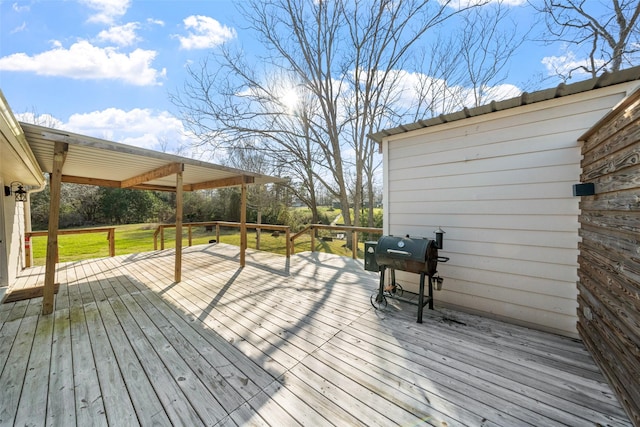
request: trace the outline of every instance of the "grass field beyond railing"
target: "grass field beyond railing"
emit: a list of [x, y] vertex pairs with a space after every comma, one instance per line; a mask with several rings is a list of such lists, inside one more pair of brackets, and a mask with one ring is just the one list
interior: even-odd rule
[[[59, 253], [59, 262], [64, 262], [109, 256], [109, 246], [105, 234], [80, 234], [76, 235], [58, 235]], [[121, 255], [153, 251], [153, 235], [157, 224], [133, 224], [116, 227], [115, 236], [115, 255]], [[261, 250], [286, 255], [286, 237], [281, 233], [279, 237], [273, 237], [269, 231], [262, 231], [261, 238]], [[326, 252], [343, 256], [351, 256], [351, 250], [344, 247], [345, 240], [335, 240], [331, 242], [320, 241], [316, 240], [316, 251]], [[47, 237], [32, 237], [31, 242], [33, 249], [33, 260], [32, 265], [45, 265]], [[215, 231], [206, 231], [204, 227], [193, 227], [192, 234], [192, 245], [208, 244], [209, 240], [215, 239]], [[240, 234], [237, 229], [231, 229], [221, 228], [220, 242], [240, 246]], [[295, 253], [310, 251], [310, 237], [302, 236], [295, 241]], [[165, 248], [175, 248], [175, 232], [165, 232]], [[255, 232], [248, 231], [248, 248], [255, 249]], [[183, 228], [183, 244], [187, 246], [187, 230]], [[364, 245], [359, 243], [358, 256], [363, 257]]]

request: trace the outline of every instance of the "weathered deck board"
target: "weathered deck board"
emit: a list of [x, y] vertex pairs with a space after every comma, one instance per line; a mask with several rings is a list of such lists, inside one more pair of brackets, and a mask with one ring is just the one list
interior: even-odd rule
[[[147, 290], [142, 292], [156, 307], [164, 307], [163, 314], [170, 320], [171, 324], [181, 329], [184, 335], [192, 345], [199, 349], [200, 354], [207, 358], [211, 364], [224, 375], [245, 398], [252, 397], [275, 379], [267, 373], [254, 362], [243, 354], [239, 352], [228, 342], [208, 328], [194, 328], [192, 324], [197, 324], [194, 317], [185, 312], [180, 310], [178, 305], [167, 303], [155, 293]], [[168, 301], [172, 300], [165, 296]]]
[[178, 385], [178, 378], [174, 378], [165, 366], [148, 339], [145, 331], [138, 326], [133, 315], [129, 312], [124, 304], [120, 300], [115, 300], [111, 302], [113, 309], [126, 332], [133, 349], [156, 393], [172, 423], [182, 425], [201, 425], [202, 421]]
[[268, 427], [269, 424], [256, 412], [251, 407], [249, 403], [245, 403], [230, 414], [230, 418], [239, 426], [264, 427]]
[[0, 389], [2, 392], [2, 397], [0, 400], [0, 424], [12, 425], [15, 419], [27, 369], [27, 364], [33, 343], [38, 320], [38, 316], [27, 316], [20, 320], [12, 345], [0, 377]]
[[[100, 389], [106, 411], [109, 415], [109, 422], [118, 425], [131, 425], [137, 422], [133, 404], [128, 393], [122, 393], [126, 388], [124, 379], [120, 372], [114, 352], [107, 336], [97, 304], [93, 302], [85, 305], [85, 316], [100, 385]], [[116, 347], [115, 351], [120, 351]]]
[[50, 367], [51, 349], [54, 321], [54, 316], [40, 316], [38, 321], [30, 355], [28, 361], [26, 375], [20, 398], [20, 404], [16, 416], [15, 425], [29, 425], [33, 422], [29, 420], [38, 419], [40, 425], [44, 425], [46, 418], [46, 405], [41, 404], [47, 400], [48, 394], [48, 381], [37, 381], [43, 378], [49, 378]]
[[[54, 336], [51, 352], [51, 370], [49, 380], [49, 388], [52, 392], [47, 395], [47, 412], [46, 425], [67, 426], [76, 426], [75, 395], [73, 377], [73, 359], [69, 357], [71, 350], [70, 316], [68, 308], [61, 308], [55, 311]], [[42, 405], [42, 401], [38, 404]]]
[[[497, 385], [502, 390], [508, 390], [525, 395], [545, 404], [556, 405], [564, 412], [576, 411], [580, 413], [590, 412], [589, 408], [600, 408], [605, 412], [613, 409], [605, 406], [599, 384], [588, 382], [580, 384], [571, 381], [571, 376], [566, 376], [560, 371], [550, 371], [545, 365], [537, 364], [532, 361], [514, 358], [501, 351], [489, 352], [486, 345], [478, 344], [471, 348], [465, 347], [464, 337], [450, 331], [446, 337], [438, 335], [435, 331], [431, 331], [431, 341], [421, 340], [415, 334], [397, 330], [393, 336], [388, 336], [387, 330], [364, 324], [354, 324], [346, 339], [372, 342], [382, 340], [387, 343], [402, 343], [398, 351], [401, 355], [407, 352], [417, 356], [416, 364], [428, 365], [421, 360], [436, 360], [436, 364], [428, 367], [431, 379], [437, 373], [441, 373], [447, 381], [451, 378], [457, 378], [464, 383], [468, 383], [470, 379], [477, 378], [475, 385], [486, 389], [488, 385]], [[586, 389], [590, 391], [595, 398], [585, 399], [587, 395], [582, 392]]]
[[73, 377], [75, 396], [76, 418], [78, 425], [108, 425], [102, 395], [100, 390], [95, 361], [89, 337], [89, 333], [81, 297], [79, 285], [71, 288], [77, 292], [70, 292], [70, 301], [71, 347], [67, 354], [73, 358]]
[[[448, 310], [425, 311], [425, 323], [415, 324], [416, 307], [392, 301], [386, 311], [375, 311], [368, 301], [378, 284], [376, 275], [362, 270], [361, 262], [325, 254], [301, 253], [291, 259], [249, 250], [246, 268], [238, 268], [238, 249], [224, 244], [184, 248], [182, 283], [173, 283], [173, 250], [59, 264], [57, 274], [60, 287], [53, 316], [40, 316], [41, 298], [1, 305], [0, 312], [0, 425], [217, 425], [221, 426], [360, 425], [508, 426], [521, 425], [631, 425], [582, 344], [577, 341]], [[41, 267], [21, 275], [18, 287], [30, 287], [42, 280]]]

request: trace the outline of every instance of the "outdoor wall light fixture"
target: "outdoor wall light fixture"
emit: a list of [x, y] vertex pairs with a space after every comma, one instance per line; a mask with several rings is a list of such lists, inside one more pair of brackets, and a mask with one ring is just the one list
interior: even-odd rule
[[27, 202], [27, 192], [24, 188], [24, 185], [20, 182], [14, 181], [8, 186], [4, 187], [5, 192], [5, 196], [9, 196], [14, 193], [16, 203], [17, 202]]

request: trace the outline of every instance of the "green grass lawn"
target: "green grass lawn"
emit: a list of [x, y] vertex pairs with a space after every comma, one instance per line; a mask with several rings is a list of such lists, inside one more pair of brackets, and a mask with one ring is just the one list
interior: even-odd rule
[[[58, 236], [59, 248], [59, 261], [64, 262], [92, 258], [105, 257], [109, 255], [108, 249], [107, 232], [83, 234], [65, 235]], [[115, 238], [115, 247], [116, 255], [153, 251], [153, 236], [156, 224], [135, 224], [116, 227]], [[286, 255], [285, 237], [282, 233], [279, 237], [273, 237], [269, 231], [262, 231], [260, 250]], [[324, 241], [316, 238], [316, 250], [344, 256], [351, 256], [351, 250], [344, 247], [345, 240]], [[33, 251], [33, 265], [45, 265], [47, 237], [33, 237], [32, 241]], [[207, 232], [204, 227], [192, 227], [192, 245], [207, 244], [210, 239], [215, 239], [215, 231]], [[222, 229], [219, 242], [239, 246], [240, 242], [240, 235], [237, 229]], [[309, 234], [296, 239], [295, 249], [296, 253], [311, 250]], [[171, 248], [175, 246], [175, 233], [173, 229], [165, 229], [165, 248]], [[256, 248], [256, 233], [252, 230], [248, 230], [248, 248]], [[188, 232], [186, 226], [183, 230], [183, 245], [188, 246]], [[358, 256], [363, 257], [364, 244], [360, 243], [358, 249]]]
[[[344, 224], [344, 220], [341, 216], [342, 216], [342, 210], [333, 208], [328, 206], [318, 206], [318, 214], [321, 216], [325, 216], [333, 221], [340, 216], [337, 222], [340, 224]], [[297, 211], [306, 213], [310, 215], [312, 211], [307, 207], [299, 207], [294, 209]], [[382, 208], [374, 208], [373, 211], [374, 215], [382, 215]], [[350, 215], [353, 224], [354, 218], [354, 213], [353, 209], [350, 209]], [[367, 211], [365, 208], [364, 215], [365, 221], [367, 216]]]

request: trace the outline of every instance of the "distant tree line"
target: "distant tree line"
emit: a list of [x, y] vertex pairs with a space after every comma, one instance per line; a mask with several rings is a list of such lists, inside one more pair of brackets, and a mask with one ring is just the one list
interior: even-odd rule
[[[101, 187], [75, 184], [63, 183], [61, 191], [60, 228], [67, 228], [144, 223], [175, 223], [175, 193]], [[330, 224], [340, 212], [330, 208], [329, 213], [320, 213], [315, 219], [310, 211], [294, 209], [292, 193], [286, 185], [250, 186], [248, 192], [247, 221], [253, 223], [288, 225], [296, 232], [312, 222]], [[240, 222], [241, 197], [240, 188], [232, 188], [184, 193], [183, 212], [183, 222], [225, 221]], [[33, 230], [46, 230], [48, 226], [50, 197], [48, 184], [41, 193], [31, 193], [31, 217]], [[382, 228], [382, 214], [379, 210], [375, 215], [374, 226]], [[328, 195], [324, 195], [318, 199], [328, 207], [333, 203]], [[365, 226], [364, 218], [359, 225]]]
[[[175, 221], [175, 193], [101, 187], [63, 183], [61, 193], [60, 228], [79, 227], [101, 225], [116, 225], [136, 223], [171, 223]], [[221, 220], [228, 221], [240, 221], [241, 196], [239, 188], [224, 188], [219, 190], [188, 192], [184, 194], [183, 215], [183, 222], [195, 222]], [[287, 210], [290, 205], [286, 189], [281, 186], [264, 187], [263, 192], [268, 193], [268, 197], [264, 197], [259, 205], [252, 204], [250, 196], [247, 212], [247, 222], [256, 222], [259, 208], [262, 223], [283, 224], [290, 220]], [[33, 230], [45, 230], [48, 226], [50, 196], [49, 185], [43, 191], [31, 194], [31, 217]]]

